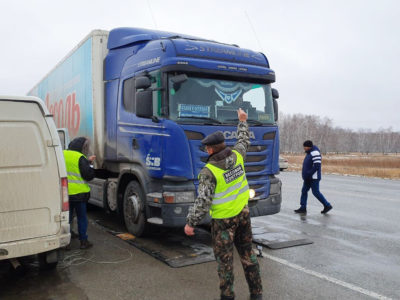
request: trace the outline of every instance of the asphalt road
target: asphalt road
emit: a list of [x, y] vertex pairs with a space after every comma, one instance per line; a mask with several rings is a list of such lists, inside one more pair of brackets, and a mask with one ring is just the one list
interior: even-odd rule
[[[255, 218], [255, 222], [261, 222], [274, 231], [312, 240], [314, 244], [277, 250], [263, 249], [264, 258], [259, 258], [264, 286], [264, 299], [400, 299], [400, 225], [398, 216], [400, 212], [400, 181], [328, 175], [324, 176], [321, 185], [321, 191], [332, 204], [334, 209], [326, 216], [320, 214], [321, 204], [310, 194], [307, 216], [298, 216], [292, 210], [298, 208], [299, 196], [302, 183], [299, 173], [284, 172], [279, 175], [283, 182], [283, 200], [282, 211], [278, 215]], [[21, 277], [7, 270], [7, 264], [0, 264], [0, 299], [192, 299], [218, 299], [219, 293], [215, 262], [179, 268], [172, 268], [106, 232], [101, 228], [92, 224], [89, 228], [89, 237], [96, 245], [88, 251], [74, 250], [64, 253], [64, 258], [55, 272], [40, 272], [35, 261], [27, 261], [27, 273]], [[235, 261], [235, 290], [237, 299], [248, 299], [248, 290], [237, 255]]]

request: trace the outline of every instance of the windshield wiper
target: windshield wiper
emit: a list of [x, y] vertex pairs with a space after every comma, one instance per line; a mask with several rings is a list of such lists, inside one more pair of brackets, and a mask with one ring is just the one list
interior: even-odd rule
[[247, 122], [250, 123], [251, 123], [255, 125], [260, 126], [265, 125], [263, 123], [257, 120], [248, 119]]
[[179, 117], [179, 119], [194, 119], [207, 120], [213, 122], [213, 124], [222, 124], [219, 120], [208, 117], [199, 117], [193, 116], [190, 116], [186, 117]]
[[[251, 124], [253, 124], [257, 126], [260, 126], [265, 125], [261, 122], [256, 120], [248, 119], [247, 122]], [[239, 121], [238, 118], [234, 118], [236, 119], [228, 119], [224, 121], [234, 121], [238, 122]]]

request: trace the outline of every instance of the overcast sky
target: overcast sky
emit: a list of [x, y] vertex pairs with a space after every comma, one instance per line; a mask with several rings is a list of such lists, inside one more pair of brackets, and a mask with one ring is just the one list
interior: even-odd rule
[[105, 1], [101, 0], [37, 1], [0, 0], [0, 94], [25, 94], [58, 62], [81, 40], [93, 29], [111, 29], [117, 27], [135, 27], [150, 28], [189, 34], [228, 43], [237, 44], [241, 47], [264, 52], [278, 77], [274, 87], [280, 91], [279, 108], [285, 113], [312, 114], [333, 119], [334, 125], [355, 130], [362, 128], [374, 130], [391, 127], [400, 132], [400, 116], [398, 110], [400, 103], [400, 1], [377, 0], [285, 1], [219, 0], [181, 1], [175, 0]]

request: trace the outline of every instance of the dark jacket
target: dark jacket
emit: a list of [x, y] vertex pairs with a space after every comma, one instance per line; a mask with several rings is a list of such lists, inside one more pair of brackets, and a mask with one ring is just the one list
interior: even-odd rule
[[309, 151], [306, 151], [306, 155], [303, 162], [302, 173], [303, 180], [309, 180], [313, 179], [317, 180], [321, 180], [321, 163], [322, 157], [320, 151], [318, 147], [314, 145]]
[[[86, 181], [91, 181], [95, 176], [95, 171], [91, 166], [89, 160], [82, 156], [79, 160], [79, 168], [82, 178]], [[83, 146], [86, 140], [86, 139], [82, 137], [78, 137], [71, 141], [68, 147], [68, 150], [76, 151], [82, 153]], [[86, 193], [82, 193], [74, 195], [70, 195], [69, 197], [69, 201], [74, 202], [84, 201], [88, 201], [90, 197], [90, 192]]]

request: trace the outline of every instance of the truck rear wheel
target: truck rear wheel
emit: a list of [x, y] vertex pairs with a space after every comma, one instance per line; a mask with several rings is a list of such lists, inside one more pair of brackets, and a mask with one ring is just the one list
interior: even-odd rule
[[140, 185], [137, 181], [131, 181], [126, 187], [123, 199], [123, 214], [125, 225], [129, 232], [134, 235], [139, 237], [144, 235], [148, 232], [150, 224], [147, 222], [145, 212], [145, 195]]

